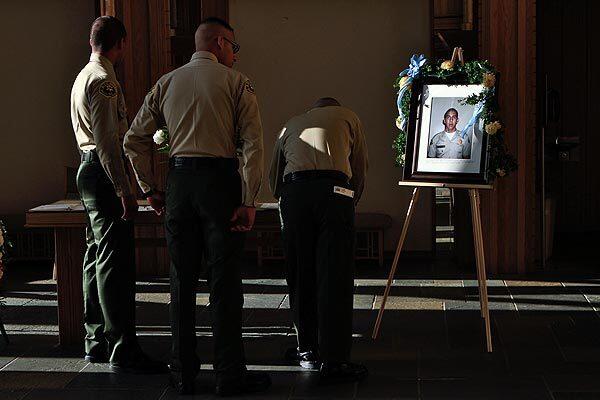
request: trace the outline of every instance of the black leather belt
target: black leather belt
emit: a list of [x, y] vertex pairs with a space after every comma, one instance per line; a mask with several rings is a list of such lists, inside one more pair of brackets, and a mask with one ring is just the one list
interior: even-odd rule
[[82, 154], [81, 158], [82, 162], [98, 162], [100, 161], [97, 153], [95, 150], [91, 150], [89, 151], [84, 151]]
[[298, 171], [289, 173], [285, 175], [283, 179], [284, 183], [300, 182], [321, 179], [328, 179], [342, 182], [346, 184], [348, 183], [349, 179], [345, 174], [339, 171], [335, 170], [306, 170], [302, 171]]
[[223, 169], [237, 171], [239, 166], [239, 162], [237, 158], [200, 157], [173, 157], [169, 159], [169, 165], [171, 169]]

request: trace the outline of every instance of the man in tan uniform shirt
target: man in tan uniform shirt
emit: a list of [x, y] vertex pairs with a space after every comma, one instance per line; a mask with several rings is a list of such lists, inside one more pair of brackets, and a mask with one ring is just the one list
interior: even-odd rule
[[71, 119], [77, 143], [83, 158], [77, 176], [77, 186], [88, 218], [87, 235], [87, 248], [84, 260], [83, 278], [85, 341], [86, 360], [93, 362], [110, 361], [112, 369], [118, 371], [151, 372], [166, 372], [166, 365], [151, 360], [140, 351], [135, 334], [135, 258], [132, 219], [138, 208], [125, 166], [121, 144], [123, 136], [127, 129], [127, 123], [124, 98], [113, 67], [122, 58], [126, 33], [124, 25], [117, 18], [105, 16], [96, 19], [91, 28], [90, 43], [92, 50], [90, 60], [76, 78], [71, 93]]
[[290, 304], [297, 333], [298, 348], [288, 349], [285, 358], [305, 368], [320, 368], [321, 379], [328, 382], [357, 380], [367, 376], [365, 366], [349, 362], [352, 342], [353, 281], [354, 253], [354, 208], [362, 193], [367, 169], [367, 150], [362, 125], [355, 113], [343, 107], [333, 98], [322, 98], [317, 101], [309, 111], [293, 118], [285, 125], [276, 142], [270, 172], [270, 184], [275, 197], [280, 199], [280, 213], [286, 258], [288, 287], [290, 291]]
[[[196, 51], [188, 64], [160, 78], [147, 96], [125, 139], [125, 151], [132, 163], [139, 183], [152, 205], [160, 212], [163, 206], [162, 194], [158, 192], [150, 164], [153, 148], [152, 136], [156, 128], [168, 127], [170, 146], [170, 168], [166, 192], [166, 235], [171, 261], [171, 319], [173, 339], [172, 381], [181, 393], [193, 393], [193, 381], [200, 367], [200, 361], [196, 355], [195, 318], [195, 291], [203, 257], [208, 269], [215, 352], [216, 391], [219, 396], [265, 390], [271, 383], [266, 373], [253, 373], [246, 370], [241, 331], [243, 297], [240, 270], [240, 257], [243, 245], [243, 232], [250, 230], [254, 222], [256, 197], [260, 187], [263, 165], [262, 129], [256, 97], [250, 81], [241, 73], [232, 69], [239, 46], [235, 41], [233, 30], [226, 22], [216, 18], [210, 18], [201, 22], [196, 34]], [[243, 196], [235, 144], [242, 142], [244, 191]]]

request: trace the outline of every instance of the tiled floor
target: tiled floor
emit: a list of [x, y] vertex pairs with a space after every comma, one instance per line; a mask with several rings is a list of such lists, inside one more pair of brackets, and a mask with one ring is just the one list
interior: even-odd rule
[[[281, 266], [274, 265], [244, 279], [245, 294], [244, 333], [249, 368], [271, 371], [274, 383], [270, 392], [253, 398], [294, 399], [307, 398], [416, 399], [600, 399], [600, 279], [555, 273], [530, 277], [500, 277], [489, 281], [494, 350], [492, 354], [485, 353], [476, 282], [472, 276], [431, 267], [403, 270], [394, 282], [379, 338], [373, 342], [371, 333], [385, 284], [386, 269], [364, 266], [360, 268], [355, 282], [353, 359], [369, 366], [370, 376], [362, 383], [330, 386], [319, 386], [316, 374], [285, 365], [281, 359], [284, 350], [295, 343], [289, 320], [289, 305]], [[172, 399], [178, 396], [167, 386], [167, 376], [152, 377], [110, 373], [107, 365], [92, 365], [83, 361], [81, 349], [56, 348], [57, 336], [56, 294], [54, 282], [47, 279], [51, 272], [47, 266], [13, 266], [0, 292], [4, 304], [0, 311], [12, 342], [5, 347], [0, 340], [0, 399], [103, 399]], [[170, 338], [168, 328], [168, 282], [165, 278], [137, 282], [137, 324], [142, 346], [155, 357], [168, 361]], [[206, 363], [197, 381], [197, 398], [212, 398], [211, 349], [212, 342], [206, 285], [201, 281], [197, 298], [198, 352]]]

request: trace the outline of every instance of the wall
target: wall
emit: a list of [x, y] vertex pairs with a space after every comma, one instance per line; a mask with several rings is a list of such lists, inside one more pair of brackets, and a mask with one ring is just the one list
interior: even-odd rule
[[3, 21], [0, 25], [0, 35], [3, 39], [0, 73], [2, 77], [2, 95], [0, 99], [1, 128], [0, 139], [0, 215], [16, 227], [23, 225], [25, 211], [33, 206], [58, 200], [64, 196], [64, 166], [78, 166], [78, 155], [70, 120], [69, 99], [72, 83], [80, 69], [86, 64], [90, 52], [88, 44], [89, 28], [94, 18], [94, 0], [30, 0], [2, 2]]
[[[285, 121], [294, 115], [304, 112], [316, 98], [324, 96], [336, 97], [344, 105], [354, 110], [362, 120], [366, 131], [370, 162], [366, 191], [357, 211], [383, 212], [393, 217], [394, 225], [386, 241], [386, 249], [393, 250], [410, 200], [411, 188], [398, 188], [397, 183], [401, 176], [401, 170], [393, 165], [394, 153], [391, 147], [392, 140], [396, 133], [395, 120], [397, 113], [393, 83], [398, 73], [405, 68], [412, 53], [428, 53], [430, 45], [429, 2], [418, 0], [379, 0], [375, 2], [333, 0], [325, 2], [317, 0], [229, 0], [230, 21], [236, 31], [236, 40], [242, 45], [236, 68], [252, 78], [258, 97], [264, 126], [266, 154], [265, 164], [269, 163], [276, 134]], [[406, 245], [409, 251], [430, 251], [432, 230], [431, 196], [422, 195]], [[272, 201], [266, 178], [260, 195], [262, 201]]]

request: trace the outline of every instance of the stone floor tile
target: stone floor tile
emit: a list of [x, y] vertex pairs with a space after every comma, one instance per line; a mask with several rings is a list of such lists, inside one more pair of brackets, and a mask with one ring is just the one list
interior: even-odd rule
[[420, 380], [421, 399], [425, 400], [442, 399], [474, 399], [489, 400], [496, 399], [527, 400], [551, 400], [552, 398], [543, 381], [538, 378], [525, 378], [497, 377], [499, 378], [475, 379], [455, 379], [433, 380]]
[[36, 372], [73, 372], [77, 373], [89, 364], [81, 358], [54, 358], [41, 356], [39, 357], [19, 357], [8, 365], [3, 368], [3, 371]]
[[436, 279], [434, 280], [433, 281], [432, 286], [437, 287], [463, 287], [463, 281], [460, 279]]
[[482, 337], [477, 343], [473, 343], [471, 347], [450, 348], [446, 348], [440, 344], [436, 346], [434, 345], [421, 349], [419, 356], [419, 370], [418, 374], [420, 379], [436, 379], [440, 378], [451, 379], [468, 379], [478, 377], [482, 378], [507, 375], [509, 371], [502, 353], [499, 349], [492, 353], [487, 353], [484, 348], [484, 341]]
[[568, 311], [586, 311], [594, 312], [593, 308], [583, 295], [563, 295], [527, 294], [513, 294], [513, 298], [518, 310], [521, 311], [553, 311], [557, 312]]
[[308, 398], [313, 399], [317, 398], [338, 399], [342, 399], [355, 398], [357, 387], [357, 383], [345, 383], [333, 385], [323, 385], [319, 384], [319, 373], [305, 373], [296, 375], [295, 385], [290, 397], [293, 398]]
[[35, 389], [28, 393], [22, 400], [79, 400], [83, 399], [88, 400], [158, 400], [165, 390], [142, 390], [120, 389], [113, 389], [109, 390], [101, 389], [82, 389]]
[[[440, 311], [444, 309], [443, 301], [437, 300], [423, 299], [412, 297], [388, 296], [386, 303], [386, 310], [436, 310]], [[374, 305], [374, 309], [379, 309], [381, 306], [382, 296], [377, 296]]]
[[0, 389], [0, 399], [5, 400], [21, 400], [31, 391], [28, 389]]
[[63, 388], [77, 376], [77, 372], [60, 372], [16, 371], [2, 370], [0, 373], [0, 390], [4, 390], [8, 389], [15, 390], [23, 390], [36, 388], [53, 389]]
[[355, 399], [418, 399], [418, 383], [417, 379], [408, 379], [404, 380], [388, 376], [381, 376], [370, 374], [367, 378], [357, 383], [357, 389]]
[[[487, 286], [496, 288], [497, 287], [506, 287], [505, 281], [497, 279], [487, 279]], [[478, 280], [476, 279], [464, 279], [463, 282], [464, 287], [478, 287]]]
[[571, 374], [545, 374], [544, 378], [550, 390], [554, 392], [593, 392], [600, 393], [600, 381], [598, 378], [597, 380], [598, 374]]
[[75, 377], [70, 381], [67, 387], [70, 389], [101, 389], [110, 390], [108, 389], [118, 390], [127, 388], [131, 390], [146, 389], [152, 389], [157, 390], [168, 386], [168, 374], [152, 375], [146, 375], [122, 373], [113, 373], [108, 364], [89, 364]]
[[547, 281], [531, 280], [524, 279], [520, 280], [505, 280], [507, 286], [512, 287], [554, 287], [554, 286], [558, 287], [562, 287], [562, 283], [559, 281]]
[[21, 306], [33, 300], [31, 298], [21, 297], [16, 297], [12, 296], [4, 297], [0, 296], [0, 304], [2, 304], [2, 306], [0, 306], [0, 315], [5, 315], [3, 314], [8, 313], [8, 308], [14, 306]]
[[169, 304], [170, 300], [170, 293], [149, 293], [145, 292], [143, 293], [137, 292], [135, 298], [136, 302], [151, 303], [165, 304]]
[[354, 295], [353, 302], [353, 308], [356, 309], [360, 309], [369, 310], [373, 308], [373, 305], [375, 297], [374, 295]]
[[553, 392], [553, 400], [596, 400], [600, 399], [600, 392]]
[[285, 294], [244, 294], [244, 308], [253, 309], [278, 309], [284, 300]]
[[[10, 363], [16, 359], [16, 357], [6, 356], [0, 356], [0, 370], [2, 370], [6, 365]], [[1, 346], [5, 346], [0, 344], [0, 352], [2, 352], [3, 348]], [[1, 337], [0, 340], [2, 340]]]

